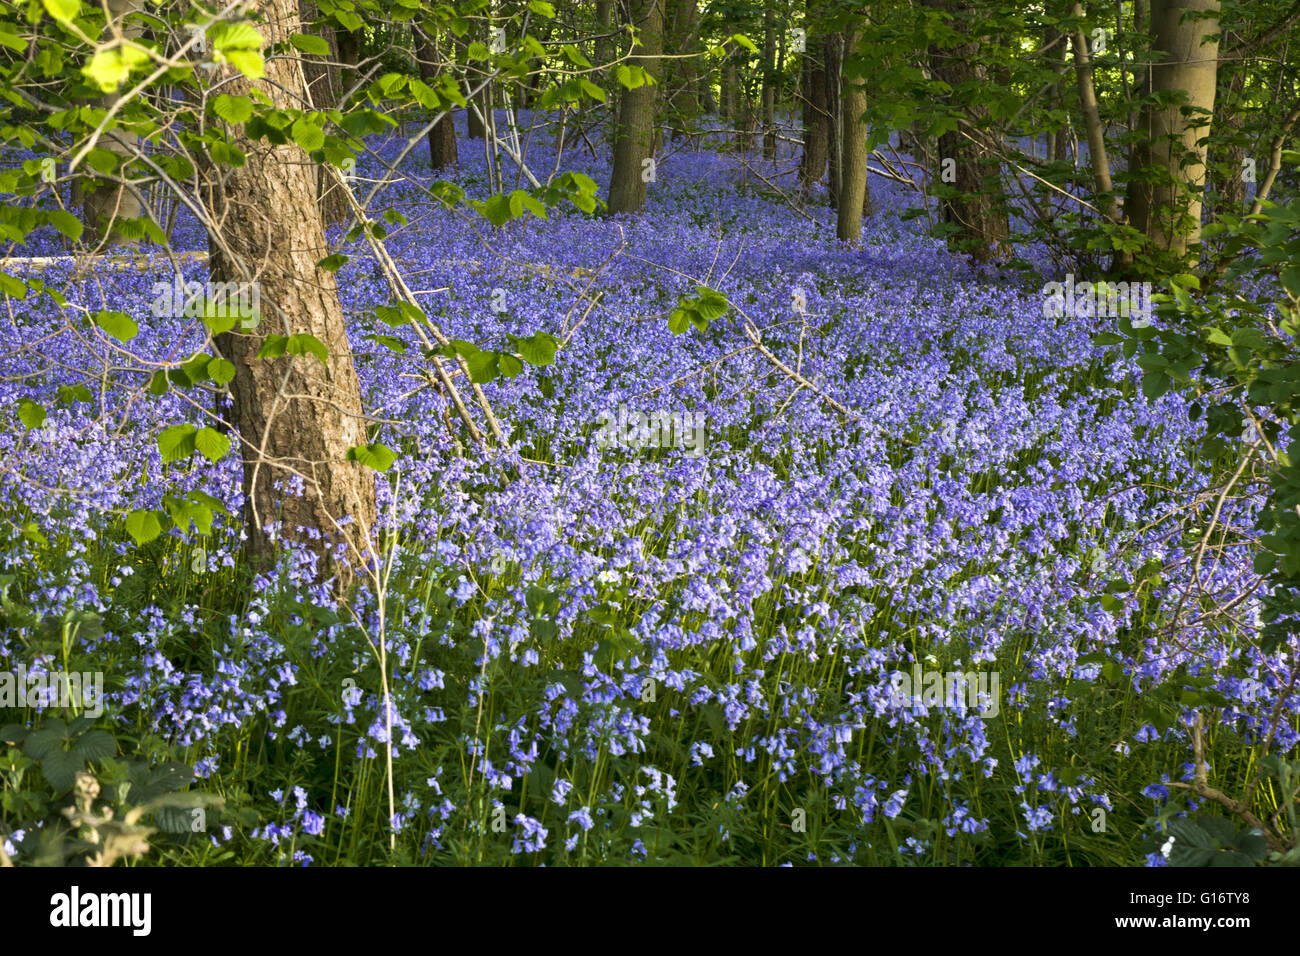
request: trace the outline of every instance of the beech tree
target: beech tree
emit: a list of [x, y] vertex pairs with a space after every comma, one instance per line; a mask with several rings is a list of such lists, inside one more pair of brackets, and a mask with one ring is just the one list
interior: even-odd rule
[[[221, 234], [210, 236], [210, 270], [214, 282], [258, 283], [263, 312], [258, 328], [250, 333], [229, 331], [218, 334], [217, 349], [234, 363], [235, 374], [230, 386], [244, 469], [244, 490], [251, 511], [249, 551], [264, 563], [274, 558], [274, 542], [265, 527], [277, 519], [291, 537], [301, 528], [316, 530], [322, 557], [330, 544], [351, 538], [353, 549], [365, 554], [376, 513], [374, 475], [348, 456], [351, 449], [368, 444], [361, 395], [334, 275], [317, 264], [328, 256], [323, 219], [315, 201], [315, 173], [298, 141], [276, 145], [252, 140], [245, 126], [231, 128], [230, 145], [246, 155], [244, 165], [216, 170], [209, 185]], [[228, 97], [265, 95], [275, 109], [300, 108], [305, 92], [303, 73], [297, 59], [272, 57], [265, 64], [265, 77], [253, 80], [228, 64], [217, 69], [214, 78]], [[260, 31], [268, 42], [286, 42], [301, 29], [295, 0], [264, 0], [257, 7]], [[264, 353], [272, 334], [303, 343], [307, 335], [324, 346], [324, 356], [313, 350], [274, 357]], [[298, 477], [305, 492], [294, 496], [276, 488]]]
[[1129, 184], [1126, 210], [1131, 224], [1146, 235], [1154, 249], [1184, 256], [1189, 245], [1200, 241], [1202, 196], [1206, 176], [1207, 136], [1214, 113], [1217, 78], [1219, 0], [1151, 0], [1150, 11], [1154, 50], [1163, 55], [1150, 68], [1153, 101], [1143, 110], [1142, 129], [1143, 136]]
[[622, 92], [619, 102], [613, 153], [613, 162], [607, 202], [609, 213], [638, 212], [646, 200], [648, 178], [651, 174], [657, 126], [657, 94], [664, 19], [664, 0], [629, 0], [626, 6], [627, 23], [635, 29], [636, 51], [629, 59], [629, 64], [641, 67], [650, 79]]

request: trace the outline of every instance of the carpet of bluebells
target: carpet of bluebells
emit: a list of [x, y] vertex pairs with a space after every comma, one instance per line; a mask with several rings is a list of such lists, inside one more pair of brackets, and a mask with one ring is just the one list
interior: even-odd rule
[[[313, 559], [286, 546], [279, 570], [255, 579], [240, 561], [241, 496], [237, 458], [162, 463], [157, 433], [181, 421], [210, 425], [211, 398], [191, 388], [156, 397], [142, 391], [159, 362], [184, 360], [204, 342], [196, 320], [151, 317], [152, 284], [172, 279], [169, 260], [75, 276], [66, 262], [38, 274], [69, 297], [66, 311], [41, 294], [13, 304], [0, 325], [0, 406], [13, 421], [0, 432], [0, 577], [9, 623], [0, 635], [0, 667], [100, 669], [109, 689], [102, 725], [128, 750], [194, 766], [194, 788], [219, 797], [201, 834], [155, 834], [151, 862], [306, 865], [346, 863], [1162, 864], [1160, 828], [1191, 769], [1189, 686], [1225, 700], [1206, 747], [1217, 780], [1240, 779], [1276, 700], [1274, 670], [1240, 629], [1190, 618], [1171, 639], [1166, 615], [1190, 545], [1172, 516], [1183, 497], [1206, 484], [1183, 396], [1143, 397], [1136, 368], [1094, 342], [1099, 319], [1043, 318], [1042, 275], [975, 269], [901, 214], [915, 198], [881, 177], [860, 249], [838, 243], [824, 194], [794, 205], [796, 155], [747, 162], [684, 139], [667, 142], [643, 215], [608, 219], [567, 208], [494, 227], [429, 200], [423, 147], [414, 150], [381, 200], [406, 216], [386, 244], [424, 308], [450, 335], [490, 349], [543, 330], [565, 341], [554, 362], [484, 386], [510, 441], [490, 459], [449, 441], [443, 398], [421, 384], [418, 342], [374, 318], [392, 295], [365, 244], [337, 242], [350, 259], [337, 275], [367, 402], [398, 462], [377, 478], [392, 572], [382, 596], [364, 587], [349, 612], [313, 581]], [[703, 415], [703, 450], [598, 443], [601, 415], [618, 409]], [[210, 536], [174, 530], [139, 548], [123, 530], [123, 515], [195, 488], [225, 504]], [[914, 670], [998, 674], [994, 707], [897, 695], [891, 682]], [[734, 308], [703, 331], [670, 332], [667, 313], [702, 283], [725, 294]], [[1201, 568], [1208, 587], [1232, 598], [1250, 555], [1225, 549]], [[142, 331], [124, 346], [78, 320], [101, 307], [134, 315]], [[481, 143], [463, 138], [456, 180], [473, 196], [487, 190]], [[562, 166], [607, 182], [607, 161], [582, 144], [566, 149]], [[394, 138], [358, 165], [360, 185], [379, 179], [405, 143]], [[740, 311], [761, 330], [764, 344], [817, 391], [782, 373], [743, 336]], [[7, 849], [21, 862], [34, 828], [6, 806]], [[544, 173], [556, 162], [549, 132], [531, 136], [529, 164]], [[40, 427], [20, 427], [11, 409], [25, 397], [49, 408]], [[69, 620], [88, 623], [62, 630], [60, 651], [39, 642], [40, 622]], [[176, 247], [204, 249], [197, 227], [180, 218]], [[1300, 739], [1293, 720], [1276, 729], [1275, 749], [1288, 753]], [[1137, 595], [1122, 588], [1158, 565], [1171, 570]], [[386, 716], [376, 646], [383, 642], [393, 705]], [[396, 841], [390, 846], [387, 762], [391, 745]], [[1255, 504], [1243, 500], [1224, 519], [1249, 527]], [[54, 236], [24, 254], [60, 253]], [[185, 263], [188, 278], [206, 280], [202, 261]]]

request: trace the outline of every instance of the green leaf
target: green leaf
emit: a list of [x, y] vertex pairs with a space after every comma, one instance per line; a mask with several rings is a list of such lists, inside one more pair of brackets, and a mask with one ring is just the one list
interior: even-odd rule
[[309, 152], [321, 148], [324, 144], [325, 137], [321, 128], [304, 116], [298, 118], [294, 123], [291, 129], [291, 134], [294, 140], [305, 150]]
[[265, 339], [257, 354], [258, 359], [269, 359], [283, 356], [286, 352], [288, 337], [283, 335], [268, 335]]
[[62, 23], [67, 23], [73, 20], [80, 11], [80, 0], [42, 0], [42, 5], [50, 16]]
[[46, 418], [46, 410], [40, 405], [28, 399], [22, 399], [18, 405], [18, 417], [22, 424], [30, 429], [41, 427]]
[[27, 285], [20, 279], [0, 271], [0, 293], [15, 299], [21, 300], [26, 298], [28, 291]]
[[46, 215], [48, 222], [69, 239], [75, 241], [79, 239], [83, 231], [83, 225], [77, 217], [64, 210], [47, 210]]
[[169, 427], [162, 431], [156, 441], [164, 463], [181, 460], [190, 456], [196, 448], [195, 439], [197, 430], [195, 426], [187, 423]]
[[465, 357], [471, 381], [475, 383], [482, 383], [494, 380], [499, 375], [498, 353], [487, 351], [481, 351]]
[[128, 515], [125, 522], [126, 530], [138, 547], [157, 538], [162, 532], [161, 523], [156, 513], [150, 510], [138, 509]]
[[306, 34], [294, 34], [290, 36], [289, 41], [293, 47], [307, 54], [323, 56], [329, 56], [331, 52], [329, 42], [322, 37]]
[[84, 760], [74, 752], [57, 749], [48, 754], [41, 762], [41, 772], [56, 791], [62, 792], [70, 789], [75, 781], [75, 774], [85, 768]]
[[95, 325], [114, 338], [123, 343], [128, 342], [138, 334], [139, 330], [138, 326], [132, 318], [124, 313], [120, 312], [100, 311], [94, 315], [93, 320]]
[[519, 359], [512, 355], [502, 352], [499, 356], [498, 366], [502, 375], [508, 378], [513, 378], [523, 371], [524, 363]]
[[521, 358], [526, 362], [533, 365], [543, 366], [553, 364], [555, 355], [558, 348], [558, 342], [550, 333], [540, 332], [526, 338], [519, 338], [511, 337], [516, 344]]
[[234, 96], [227, 94], [220, 94], [212, 100], [211, 105], [212, 111], [220, 118], [231, 124], [245, 123], [251, 116], [253, 112], [253, 104], [250, 98], [243, 96]]
[[246, 21], [223, 21], [214, 25], [209, 31], [214, 48], [223, 52], [231, 50], [259, 50], [264, 42], [262, 37], [251, 23]]
[[348, 260], [348, 256], [339, 253], [335, 253], [320, 260], [316, 263], [317, 268], [333, 273], [338, 271]]
[[77, 739], [74, 744], [74, 749], [79, 755], [88, 760], [95, 761], [115, 756], [118, 748], [115, 738], [108, 732], [101, 730], [92, 730]]
[[214, 358], [208, 365], [208, 373], [216, 384], [223, 385], [233, 380], [236, 373], [236, 366], [231, 362], [222, 358]]
[[231, 50], [223, 52], [223, 56], [245, 76], [251, 79], [262, 79], [264, 75], [264, 62], [260, 52], [249, 50]]
[[229, 452], [231, 443], [229, 438], [212, 428], [206, 427], [197, 432], [194, 438], [194, 446], [197, 451], [210, 461], [215, 462], [219, 460]]
[[739, 46], [751, 53], [758, 53], [758, 49], [752, 41], [742, 34], [737, 33], [730, 36], [729, 40]]
[[380, 472], [386, 471], [395, 461], [397, 456], [392, 450], [379, 443], [374, 443], [369, 445], [351, 447], [347, 454], [347, 459], [356, 462]]
[[103, 92], [114, 92], [126, 80], [133, 69], [148, 61], [148, 55], [141, 50], [126, 45], [98, 51], [82, 69], [82, 73], [93, 84]]
[[1144, 394], [1149, 400], [1153, 401], [1159, 398], [1167, 392], [1171, 383], [1168, 375], [1147, 373], [1143, 378], [1142, 387]]
[[323, 343], [313, 335], [306, 333], [300, 333], [289, 336], [286, 345], [286, 350], [289, 355], [312, 355], [318, 358], [322, 365], [327, 365], [328, 353]]

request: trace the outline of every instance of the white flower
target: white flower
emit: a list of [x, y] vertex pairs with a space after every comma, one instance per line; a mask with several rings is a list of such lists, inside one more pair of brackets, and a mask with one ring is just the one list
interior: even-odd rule
[[1163, 844], [1160, 849], [1161, 855], [1166, 859], [1168, 859], [1171, 853], [1175, 841], [1175, 837], [1171, 835], [1166, 843]]

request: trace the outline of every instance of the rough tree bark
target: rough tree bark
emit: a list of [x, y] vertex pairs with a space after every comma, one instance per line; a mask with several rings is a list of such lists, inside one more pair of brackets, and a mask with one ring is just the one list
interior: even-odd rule
[[808, 2], [805, 21], [808, 25], [802, 62], [802, 99], [803, 145], [800, 169], [800, 182], [805, 192], [825, 177], [828, 160], [829, 126], [830, 113], [827, 102], [826, 75], [824, 63], [824, 51], [819, 34], [814, 34], [812, 23], [814, 3]]
[[[448, 112], [439, 120], [429, 132], [427, 137], [431, 168], [437, 170], [458, 165], [459, 159], [453, 116]], [[423, 81], [432, 86], [437, 77], [439, 65], [441, 61], [435, 38], [429, 37], [422, 43], [419, 58], [419, 68]]]
[[[971, 139], [987, 116], [987, 110], [981, 106], [966, 109], [958, 130], [945, 133], [938, 138], [939, 179], [946, 169], [951, 171], [955, 180], [946, 184], [954, 191], [940, 202], [944, 221], [957, 227], [949, 243], [956, 249], [968, 253], [979, 262], [988, 262], [1004, 256], [1009, 235], [1009, 224], [998, 159], [991, 151]], [[931, 50], [931, 68], [933, 75], [954, 89], [984, 82], [987, 76], [978, 61], [979, 40], [969, 39], [951, 47]], [[925, 0], [928, 7], [953, 13], [952, 27], [967, 36], [970, 28], [964, 16], [971, 5], [960, 0]]]
[[[368, 443], [359, 380], [354, 366], [334, 275], [315, 266], [327, 252], [322, 219], [314, 197], [315, 171], [300, 147], [291, 142], [278, 147], [246, 138], [237, 127], [230, 138], [248, 157], [243, 167], [213, 167], [204, 171], [219, 235], [210, 237], [210, 269], [213, 282], [258, 282], [262, 322], [248, 334], [238, 330], [221, 334], [216, 346], [236, 364], [236, 375], [230, 385], [243, 465], [247, 523], [246, 549], [253, 562], [263, 567], [274, 560], [275, 544], [264, 527], [279, 520], [283, 537], [301, 542], [321, 556], [320, 574], [336, 572], [343, 587], [351, 580], [355, 551], [342, 563], [330, 560], [330, 550], [345, 540], [364, 553], [376, 517], [375, 480], [361, 465], [345, 460], [350, 447]], [[281, 110], [300, 107], [305, 83], [297, 57], [279, 56], [267, 60], [265, 79], [251, 82], [226, 65], [215, 77], [232, 96], [258, 88]], [[300, 27], [296, 0], [261, 0], [258, 28], [267, 43], [285, 43]], [[310, 355], [259, 360], [255, 357], [269, 334], [313, 334], [329, 353], [324, 363]], [[277, 483], [289, 482], [301, 474], [303, 488], [298, 495], [277, 489]]]
[[671, 0], [668, 8], [669, 20], [666, 30], [667, 39], [666, 48], [685, 58], [668, 60], [664, 65], [665, 87], [674, 137], [689, 127], [700, 111], [699, 82], [699, 61], [691, 57], [699, 52], [698, 13], [697, 0]]
[[[321, 111], [338, 108], [340, 94], [334, 85], [338, 79], [337, 71], [330, 68], [327, 61], [336, 57], [332, 56], [323, 59], [299, 52], [304, 79], [306, 99], [312, 109]], [[342, 187], [328, 167], [323, 164], [316, 169], [317, 199], [325, 224], [343, 223], [351, 210]], [[300, 16], [305, 32], [317, 15], [316, 5], [312, 3], [300, 3]], [[338, 43], [333, 30], [326, 29], [318, 33], [336, 52]]]
[[[646, 166], [644, 160], [652, 158], [657, 130], [656, 118], [657, 82], [622, 91], [619, 105], [608, 199], [609, 214], [639, 211], [644, 204], [647, 192]], [[634, 0], [630, 4], [630, 15], [640, 43], [628, 63], [641, 67], [657, 81], [662, 48], [664, 0]]]

